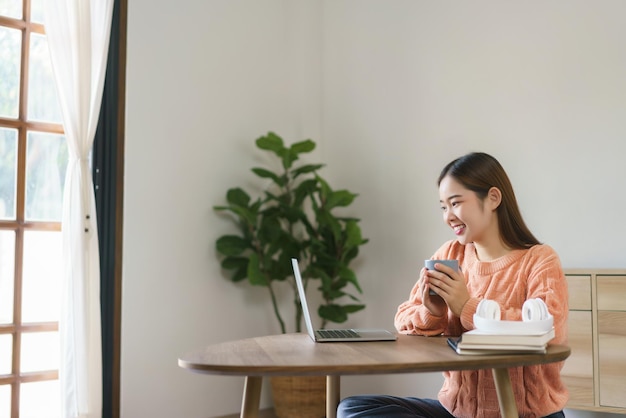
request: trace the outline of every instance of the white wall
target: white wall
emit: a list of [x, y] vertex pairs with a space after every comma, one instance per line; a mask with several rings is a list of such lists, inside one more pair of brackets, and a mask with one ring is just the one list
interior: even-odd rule
[[[253, 139], [272, 129], [291, 142], [310, 137], [320, 145], [310, 160], [326, 162], [325, 175], [335, 187], [346, 187], [360, 194], [351, 211], [362, 219], [363, 233], [370, 239], [356, 265], [367, 309], [352, 319], [350, 325], [370, 324], [391, 327], [396, 306], [407, 297], [422, 262], [450, 235], [441, 221], [435, 181], [440, 169], [451, 159], [474, 149], [489, 152], [498, 158], [511, 176], [526, 221], [538, 237], [559, 251], [564, 267], [625, 267], [625, 224], [620, 220], [626, 200], [622, 187], [626, 172], [621, 156], [626, 152], [626, 28], [621, 22], [626, 6], [621, 0], [525, 2], [476, 1], [472, 2], [387, 1], [251, 0], [192, 1], [136, 0], [129, 2], [122, 345], [122, 417], [209, 417], [238, 411], [243, 379], [192, 374], [177, 367], [176, 358], [186, 350], [221, 341], [278, 332], [263, 290], [234, 285], [222, 278], [213, 247], [216, 237], [230, 230], [230, 224], [214, 214], [211, 206], [223, 203], [226, 188], [250, 183], [254, 177], [248, 170], [261, 158], [254, 150]], [[343, 379], [342, 394], [370, 392], [435, 396], [441, 379], [438, 374]], [[571, 417], [599, 417], [603, 415], [570, 412]]]

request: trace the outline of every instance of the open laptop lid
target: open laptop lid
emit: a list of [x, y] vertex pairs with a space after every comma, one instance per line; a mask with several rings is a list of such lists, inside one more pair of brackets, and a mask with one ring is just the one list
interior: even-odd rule
[[315, 335], [314, 329], [308, 307], [305, 292], [301, 275], [299, 267], [298, 260], [294, 258], [292, 260], [292, 264], [297, 287], [301, 303], [302, 309], [307, 331], [310, 336], [314, 341], [316, 340]]

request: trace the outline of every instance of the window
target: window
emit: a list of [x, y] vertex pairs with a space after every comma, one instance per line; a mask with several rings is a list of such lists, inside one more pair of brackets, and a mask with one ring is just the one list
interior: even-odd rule
[[0, 0], [0, 418], [41, 417], [52, 418], [60, 415], [58, 372], [59, 359], [58, 326], [62, 266], [61, 259], [61, 218], [64, 180], [68, 154], [52, 72], [44, 28], [42, 24], [44, 0]]

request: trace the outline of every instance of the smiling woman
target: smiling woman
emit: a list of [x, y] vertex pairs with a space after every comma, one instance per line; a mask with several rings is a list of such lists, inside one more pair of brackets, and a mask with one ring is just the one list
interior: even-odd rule
[[[406, 301], [400, 304], [395, 314], [395, 326], [401, 334], [431, 336], [445, 335], [458, 336], [477, 327], [474, 318], [482, 302], [490, 300], [501, 313], [501, 320], [522, 320], [525, 301], [534, 299], [543, 301], [554, 318], [555, 337], [551, 342], [561, 344], [567, 342], [567, 285], [558, 256], [552, 248], [538, 241], [523, 222], [510, 180], [496, 158], [484, 153], [470, 153], [454, 160], [444, 167], [438, 179], [440, 202], [442, 206], [444, 225], [454, 233], [455, 238], [443, 244], [432, 256], [433, 260], [457, 260], [460, 268], [456, 270], [441, 263], [436, 265], [438, 270], [423, 268]], [[340, 403], [338, 416], [343, 418], [377, 416], [398, 417], [407, 415], [437, 417], [469, 416], [500, 417], [493, 375], [482, 371], [444, 371], [444, 383], [437, 399], [425, 399], [384, 396], [356, 396], [347, 398]], [[539, 417], [561, 418], [569, 394], [560, 377], [561, 363], [510, 369], [511, 380], [520, 417]]]

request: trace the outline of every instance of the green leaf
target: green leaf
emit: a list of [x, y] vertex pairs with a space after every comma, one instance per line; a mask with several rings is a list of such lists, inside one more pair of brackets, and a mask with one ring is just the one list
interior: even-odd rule
[[350, 205], [353, 201], [357, 195], [346, 190], [340, 190], [338, 191], [330, 191], [327, 195], [325, 206], [326, 209], [330, 211], [332, 209], [336, 207], [345, 207]]
[[231, 277], [232, 282], [239, 282], [245, 280], [247, 277], [247, 267], [243, 267], [238, 269], [237, 269]]
[[324, 202], [325, 202], [328, 196], [332, 191], [332, 190], [328, 184], [322, 177], [318, 176], [316, 176], [317, 179], [320, 185], [320, 197], [323, 203]]
[[365, 307], [365, 305], [361, 305], [343, 305], [342, 307], [345, 312], [350, 313], [354, 313], [363, 310]]
[[259, 240], [263, 245], [270, 244], [279, 240], [282, 232], [282, 227], [280, 222], [278, 218], [274, 216], [264, 216], [260, 224], [257, 235]]
[[285, 178], [278, 175], [273, 172], [263, 168], [253, 168], [251, 171], [261, 178], [270, 178], [277, 184], [282, 187], [285, 183]]
[[332, 238], [335, 243], [340, 241], [341, 235], [341, 231], [342, 231], [340, 222], [329, 212], [326, 210], [319, 210], [317, 213], [317, 219], [320, 227], [325, 227], [329, 228], [332, 233]]
[[324, 297], [329, 300], [335, 300], [347, 295], [346, 293], [339, 290], [330, 290], [326, 292], [324, 292]]
[[232, 211], [232, 212], [236, 214], [246, 222], [251, 225], [255, 225], [256, 223], [256, 213], [253, 212], [246, 207], [238, 206], [232, 206], [228, 209]]
[[222, 261], [221, 266], [224, 269], [228, 270], [232, 270], [242, 267], [240, 266], [245, 266], [247, 269], [248, 259], [249, 258], [244, 257], [240, 257], [228, 256]]
[[290, 150], [294, 152], [296, 155], [302, 153], [308, 153], [314, 150], [316, 146], [315, 142], [309, 139], [303, 141], [297, 142], [291, 145]]
[[250, 201], [250, 197], [242, 188], [236, 187], [238, 188], [232, 188], [227, 191], [226, 197], [228, 202], [232, 205], [247, 207]]
[[346, 233], [346, 240], [344, 246], [347, 249], [360, 245], [363, 241], [361, 234], [361, 230], [356, 221], [351, 220], [346, 223], [345, 229]]
[[292, 174], [294, 179], [303, 174], [305, 174], [317, 171], [325, 166], [324, 164], [309, 164], [297, 168], [292, 171]]
[[222, 268], [228, 270], [235, 270], [230, 278], [234, 282], [238, 282], [244, 280], [247, 276], [247, 272], [248, 258], [242, 257], [226, 257], [221, 264]]
[[348, 317], [347, 313], [343, 310], [341, 306], [333, 304], [327, 305], [321, 305], [318, 309], [318, 315], [322, 318], [332, 322], [338, 323], [342, 323], [346, 321]]
[[218, 252], [224, 255], [229, 256], [235, 256], [240, 254], [244, 251], [250, 247], [249, 243], [241, 237], [233, 235], [224, 235], [216, 240], [216, 248]]
[[284, 143], [281, 137], [270, 131], [266, 136], [261, 137], [256, 140], [256, 144], [259, 149], [271, 151], [275, 153], [276, 155], [281, 156], [281, 153], [285, 151]]
[[252, 254], [250, 257], [247, 272], [247, 276], [249, 280], [250, 284], [258, 286], [268, 286], [267, 281], [261, 270], [258, 256], [256, 254]]

